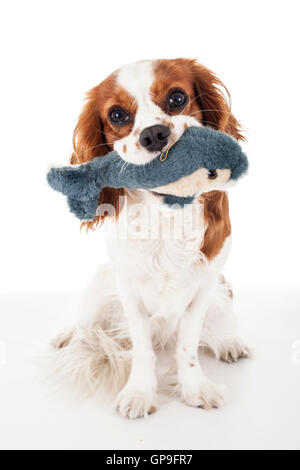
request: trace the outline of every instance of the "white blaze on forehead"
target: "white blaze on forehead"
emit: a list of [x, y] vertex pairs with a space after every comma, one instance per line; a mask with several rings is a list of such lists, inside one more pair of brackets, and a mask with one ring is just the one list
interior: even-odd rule
[[[150, 60], [126, 65], [119, 69], [117, 77], [117, 83], [133, 97], [136, 101], [137, 109], [134, 119], [134, 124], [130, 133], [122, 139], [115, 141], [114, 148], [125, 161], [137, 164], [144, 164], [152, 160], [156, 156], [141, 146], [139, 140], [141, 132], [148, 127], [152, 126], [159, 123], [159, 119], [163, 119], [165, 116], [162, 110], [151, 100], [151, 88], [155, 79], [154, 72], [154, 62]], [[126, 144], [126, 154], [123, 150]]]
[[119, 70], [117, 79], [118, 83], [130, 93], [136, 100], [140, 104], [146, 100], [150, 100], [150, 90], [154, 79], [153, 62], [149, 60], [126, 65]]
[[154, 68], [154, 61], [148, 60], [126, 65], [119, 70], [117, 81], [131, 95], [135, 98], [137, 106], [137, 113], [136, 113], [134, 126], [132, 132], [134, 133], [137, 128], [142, 129], [153, 125], [158, 124], [157, 119], [158, 118], [164, 119], [166, 116], [162, 109], [153, 102], [151, 98], [151, 88], [155, 79]]

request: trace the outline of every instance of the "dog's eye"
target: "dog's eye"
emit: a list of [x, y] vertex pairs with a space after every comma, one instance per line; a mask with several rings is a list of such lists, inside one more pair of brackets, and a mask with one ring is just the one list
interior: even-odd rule
[[173, 90], [168, 94], [167, 99], [167, 109], [170, 111], [174, 111], [182, 109], [186, 104], [188, 100], [187, 94], [182, 90]]
[[108, 115], [109, 119], [113, 124], [118, 126], [122, 126], [126, 124], [130, 121], [130, 117], [126, 111], [122, 108], [120, 107], [116, 107], [112, 109], [111, 109]]

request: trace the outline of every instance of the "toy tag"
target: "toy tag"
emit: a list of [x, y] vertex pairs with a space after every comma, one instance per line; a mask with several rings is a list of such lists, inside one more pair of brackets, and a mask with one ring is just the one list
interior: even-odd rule
[[175, 142], [171, 144], [165, 151], [161, 153], [160, 157], [160, 161], [162, 162], [166, 161], [166, 160], [168, 156], [168, 154], [170, 150], [175, 144], [177, 142]]

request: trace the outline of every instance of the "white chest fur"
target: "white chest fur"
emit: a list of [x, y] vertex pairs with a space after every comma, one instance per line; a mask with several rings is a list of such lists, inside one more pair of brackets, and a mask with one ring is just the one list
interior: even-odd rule
[[121, 213], [117, 224], [113, 223], [108, 227], [107, 237], [109, 253], [117, 271], [127, 278], [138, 294], [150, 314], [161, 316], [180, 315], [190, 303], [199, 287], [208, 273], [215, 269], [215, 263], [207, 263], [201, 249], [206, 228], [204, 221], [202, 204], [197, 201], [183, 209], [170, 209], [161, 204], [160, 199], [145, 192], [136, 192], [127, 195], [125, 207]]

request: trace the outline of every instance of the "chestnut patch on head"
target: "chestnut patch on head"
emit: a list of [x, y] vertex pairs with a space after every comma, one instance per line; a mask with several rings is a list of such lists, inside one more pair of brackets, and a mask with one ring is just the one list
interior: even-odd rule
[[197, 111], [198, 107], [197, 103], [193, 104], [192, 102], [194, 90], [193, 89], [191, 70], [186, 65], [183, 59], [177, 59], [175, 60], [158, 60], [154, 65], [154, 80], [151, 89], [151, 95], [153, 102], [159, 106], [165, 112], [170, 115], [179, 114], [189, 114], [193, 111]]
[[[225, 132], [231, 135], [238, 140], [244, 140], [239, 123], [231, 113], [229, 92], [222, 82], [218, 79], [214, 73], [194, 60], [179, 58], [168, 60], [158, 60], [154, 65], [154, 74], [155, 78], [151, 90], [152, 100], [166, 112], [173, 114], [179, 113], [192, 116], [202, 124]], [[186, 104], [177, 113], [175, 108], [171, 111], [166, 104], [170, 96], [175, 102], [180, 103], [185, 97], [177, 95], [169, 95], [176, 91], [185, 93], [188, 100]]]
[[129, 135], [132, 130], [137, 109], [137, 104], [133, 96], [130, 95], [125, 89], [120, 86], [116, 80], [115, 81], [113, 87], [104, 86], [105, 81], [99, 85], [99, 100], [98, 105], [100, 114], [104, 124], [104, 132], [109, 135], [113, 142]]

